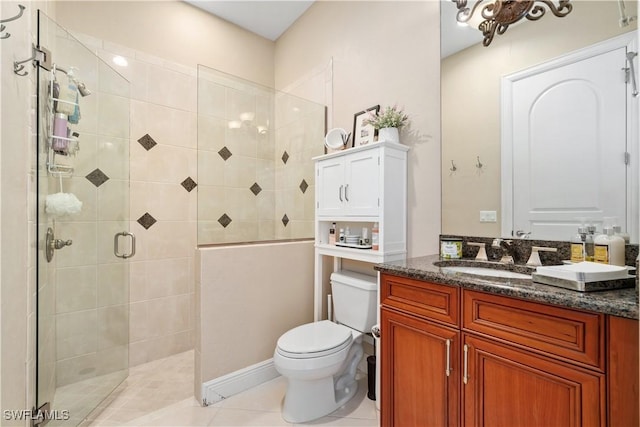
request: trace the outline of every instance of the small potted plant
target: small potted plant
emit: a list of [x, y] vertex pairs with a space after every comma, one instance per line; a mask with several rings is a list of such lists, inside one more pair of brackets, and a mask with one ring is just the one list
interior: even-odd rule
[[406, 124], [408, 120], [408, 115], [405, 114], [404, 111], [396, 106], [391, 107], [387, 106], [385, 109], [379, 112], [370, 112], [368, 117], [364, 120], [364, 124], [371, 124], [378, 132], [378, 139], [392, 142], [399, 143], [399, 133], [398, 129]]

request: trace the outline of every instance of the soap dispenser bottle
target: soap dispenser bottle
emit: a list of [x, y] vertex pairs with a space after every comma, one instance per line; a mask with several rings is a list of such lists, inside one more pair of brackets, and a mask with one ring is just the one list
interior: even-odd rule
[[606, 218], [605, 219], [604, 233], [597, 236], [594, 240], [594, 248], [595, 262], [614, 265], [623, 266], [625, 265], [625, 246], [624, 239], [615, 235], [611, 221]]
[[571, 254], [570, 259], [572, 263], [577, 263], [585, 261], [585, 253], [586, 229], [583, 227], [579, 227], [577, 234], [574, 235], [571, 240]]
[[613, 226], [614, 234], [617, 236], [621, 237], [625, 241], [625, 245], [630, 243], [630, 235], [627, 233], [622, 231], [620, 225], [615, 225]]
[[592, 225], [586, 226], [585, 245], [585, 261], [594, 262], [595, 258], [594, 253], [594, 242], [596, 227]]

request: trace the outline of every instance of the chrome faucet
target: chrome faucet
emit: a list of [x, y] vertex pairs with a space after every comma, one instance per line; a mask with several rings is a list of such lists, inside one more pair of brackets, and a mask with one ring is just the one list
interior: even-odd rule
[[514, 259], [513, 257], [514, 249], [512, 245], [512, 241], [499, 238], [495, 238], [492, 243], [492, 248], [498, 248], [502, 249], [502, 256], [499, 262], [506, 264], [514, 264]]

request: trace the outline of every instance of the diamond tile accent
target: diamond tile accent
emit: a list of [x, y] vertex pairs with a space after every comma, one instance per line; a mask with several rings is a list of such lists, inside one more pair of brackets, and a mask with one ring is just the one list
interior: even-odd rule
[[282, 223], [284, 224], [285, 228], [289, 222], [289, 219], [287, 215], [285, 214], [282, 219]]
[[284, 164], [286, 164], [289, 158], [289, 156], [287, 152], [285, 150], [282, 156], [282, 162], [283, 160]]
[[232, 220], [225, 212], [218, 220], [218, 221], [222, 226], [226, 228], [232, 221]]
[[229, 149], [225, 146], [219, 152], [218, 150], [218, 154], [222, 157], [222, 159], [226, 161], [228, 158], [232, 156], [232, 154]]
[[101, 185], [109, 179], [110, 178], [99, 169], [95, 169], [95, 170], [88, 174], [86, 177], [89, 181], [97, 187]]
[[197, 185], [197, 184], [191, 177], [187, 177], [181, 184], [188, 192], [191, 192]]
[[149, 134], [145, 134], [144, 136], [139, 139], [138, 140], [139, 143], [148, 151], [156, 145], [157, 145], [157, 143]]
[[305, 193], [308, 188], [308, 184], [305, 179], [303, 179], [299, 186], [299, 187], [303, 194]]
[[147, 212], [137, 220], [138, 223], [146, 229], [148, 229], [157, 222], [155, 218], [154, 218]]
[[257, 196], [262, 190], [262, 188], [256, 183], [254, 183], [250, 188], [250, 189], [253, 193], [253, 194]]

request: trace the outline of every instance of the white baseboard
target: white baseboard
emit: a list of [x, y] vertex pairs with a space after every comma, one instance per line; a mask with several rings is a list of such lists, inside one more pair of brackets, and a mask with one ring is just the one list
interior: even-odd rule
[[280, 375], [275, 368], [273, 363], [273, 359], [269, 359], [264, 361], [206, 382], [202, 384], [202, 402], [203, 406], [207, 406], [225, 399], [233, 395], [249, 389], [253, 387], [275, 378]]

